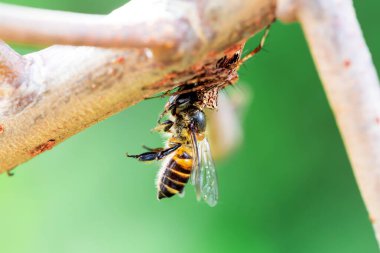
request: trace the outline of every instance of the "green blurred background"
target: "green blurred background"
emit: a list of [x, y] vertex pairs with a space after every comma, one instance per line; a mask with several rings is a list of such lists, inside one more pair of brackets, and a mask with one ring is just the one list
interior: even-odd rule
[[[253, 252], [267, 253], [288, 252], [297, 253], [356, 252], [379, 253], [365, 208], [361, 199], [339, 134], [299, 25], [283, 25], [278, 22], [273, 26], [265, 51], [244, 65], [240, 72], [242, 81], [249, 84], [254, 96], [244, 122], [244, 144], [227, 159], [217, 162], [220, 188], [220, 202], [214, 209], [197, 202], [192, 190], [188, 190], [185, 198], [175, 198], [160, 202], [156, 200], [154, 180], [159, 164], [145, 165], [125, 158], [125, 151], [138, 152], [141, 144], [159, 147], [161, 140], [159, 136], [150, 132], [165, 101], [160, 99], [144, 101], [86, 130], [16, 169], [14, 177], [0, 176], [0, 252], [13, 253], [36, 252], [40, 253], [115, 252]], [[106, 13], [123, 4], [124, 0], [49, 0], [2, 0], [6, 2], [45, 8], [92, 13]], [[359, 20], [376, 65], [380, 66], [380, 37], [377, 19], [380, 1], [355, 1]], [[247, 50], [252, 49], [260, 38], [254, 38], [248, 45]], [[14, 47], [25, 54], [33, 50], [25, 47]]]

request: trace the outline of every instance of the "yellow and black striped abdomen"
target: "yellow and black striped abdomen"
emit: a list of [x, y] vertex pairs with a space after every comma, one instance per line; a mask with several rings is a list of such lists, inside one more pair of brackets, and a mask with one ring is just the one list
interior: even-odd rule
[[193, 163], [192, 152], [191, 148], [185, 147], [181, 147], [176, 150], [174, 154], [170, 159], [161, 169], [162, 171], [159, 175], [157, 182], [158, 195], [158, 199], [167, 198], [171, 197], [178, 193], [181, 193], [183, 190], [190, 177]]

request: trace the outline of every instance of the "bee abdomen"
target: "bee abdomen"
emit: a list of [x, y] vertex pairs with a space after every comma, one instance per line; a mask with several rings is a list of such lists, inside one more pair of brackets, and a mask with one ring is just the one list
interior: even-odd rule
[[192, 165], [192, 160], [191, 158], [186, 152], [184, 157], [182, 152], [177, 152], [168, 163], [166, 167], [164, 172], [161, 177], [158, 181], [158, 199], [167, 198], [171, 197], [177, 194], [182, 192], [184, 188], [190, 177]]

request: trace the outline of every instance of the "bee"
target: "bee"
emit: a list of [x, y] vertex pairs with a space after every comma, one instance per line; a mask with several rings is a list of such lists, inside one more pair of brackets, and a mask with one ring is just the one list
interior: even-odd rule
[[[214, 62], [208, 62], [194, 75], [185, 81], [175, 90], [170, 90], [161, 96], [171, 95], [169, 100], [159, 118], [158, 125], [154, 130], [162, 132], [168, 136], [165, 147], [152, 149], [144, 146], [148, 151], [144, 153], [136, 155], [131, 155], [127, 154], [127, 156], [144, 162], [158, 160], [163, 160], [161, 168], [158, 173], [156, 181], [157, 195], [158, 199], [169, 198], [178, 194], [182, 196], [185, 186], [189, 181], [195, 186], [196, 194], [198, 200], [202, 199], [211, 206], [215, 206], [218, 201], [218, 187], [217, 176], [206, 132], [206, 118], [205, 109], [216, 109], [218, 94], [220, 90], [236, 82], [238, 78], [237, 71], [241, 64], [261, 50], [269, 30], [268, 26], [260, 43], [253, 51], [241, 59], [241, 48], [233, 48], [232, 54], [226, 55]], [[165, 117], [169, 119], [161, 121]]]
[[[216, 171], [209, 144], [206, 135], [206, 117], [199, 92], [190, 92], [171, 96], [165, 107], [164, 112], [160, 115], [159, 123], [155, 130], [163, 132], [169, 135], [165, 148], [160, 148], [152, 149], [144, 147], [150, 151], [137, 155], [126, 155], [142, 161], [164, 160], [156, 180], [157, 194], [158, 199], [169, 198], [177, 194], [183, 194], [185, 186], [189, 181], [195, 186], [197, 198], [202, 199], [211, 206], [215, 206], [218, 200], [218, 187]], [[181, 86], [180, 91], [184, 91], [193, 89], [195, 85]], [[169, 113], [169, 119], [161, 123], [163, 117]]]

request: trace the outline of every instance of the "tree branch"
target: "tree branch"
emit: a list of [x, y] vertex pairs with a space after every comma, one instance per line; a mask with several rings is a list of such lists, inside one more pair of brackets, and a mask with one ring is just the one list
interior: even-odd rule
[[316, 0], [312, 1], [304, 0], [284, 0], [279, 2], [278, 15], [281, 19], [289, 21], [296, 19], [301, 23], [311, 50], [331, 106], [341, 133], [362, 195], [370, 215], [370, 219], [373, 225], [378, 242], [380, 242], [380, 91], [379, 80], [377, 75], [355, 14], [352, 1], [344, 0]]
[[[144, 47], [152, 44], [152, 48], [143, 48], [123, 50], [80, 47], [56, 46], [19, 58], [13, 69], [21, 69], [24, 77], [14, 88], [12, 95], [0, 97], [0, 124], [2, 128], [0, 139], [0, 172], [7, 171], [56, 145], [81, 130], [158, 92], [172, 88], [176, 85], [164, 86], [167, 80], [179, 80], [186, 76], [190, 76], [206, 62], [214, 61], [222, 50], [232, 46], [232, 51], [240, 49], [243, 40], [273, 21], [275, 5], [273, 1], [247, 0], [240, 1], [208, 0], [180, 1], [181, 0], [159, 1], [144, 1], [144, 9], [139, 1], [132, 1], [103, 19], [110, 23], [100, 29], [95, 21], [99, 16], [89, 18], [85, 28], [93, 27], [94, 36], [76, 37], [80, 32], [74, 32], [72, 37], [64, 31], [70, 30], [62, 23], [67, 21], [67, 17], [61, 13], [56, 17], [45, 15], [36, 10], [32, 11], [33, 15], [21, 15], [26, 9], [18, 7], [11, 7], [17, 14], [16, 18], [0, 7], [1, 31], [8, 31], [7, 36], [19, 42], [43, 42], [46, 38], [49, 43], [74, 42], [83, 39], [82, 43], [89, 45], [118, 46], [131, 46], [141, 42]], [[69, 28], [79, 27], [78, 18], [74, 18]], [[8, 78], [0, 84], [0, 90], [10, 85]], [[116, 24], [126, 24], [120, 28], [120, 34], [114, 34]], [[51, 30], [63, 31], [63, 39], [55, 33]], [[10, 49], [1, 47], [1, 56]], [[112, 36], [104, 31], [108, 29], [112, 31]], [[155, 13], [154, 18], [144, 13]], [[139, 20], [132, 20], [130, 13]], [[87, 17], [81, 15], [81, 22]], [[10, 59], [6, 66], [12, 66]], [[161, 25], [162, 29], [152, 29]], [[15, 35], [10, 35], [13, 28]], [[34, 29], [29, 34], [27, 29]], [[152, 11], [146, 10], [149, 5]], [[142, 17], [147, 18], [145, 24]], [[25, 31], [27, 36], [21, 37]]]
[[[274, 0], [235, 1], [231, 3], [224, 3], [220, 0], [215, 0], [208, 2], [203, 0], [183, 1], [160, 0], [162, 1], [147, 0], [143, 1], [132, 1], [108, 15], [83, 14], [23, 7], [0, 3], [0, 39], [23, 43], [49, 45], [53, 44], [98, 46], [128, 48], [126, 47], [174, 50], [182, 52], [186, 50], [199, 50], [207, 43], [219, 43], [223, 41], [236, 42], [252, 34], [273, 20]], [[222, 49], [226, 45], [213, 46], [216, 49]]]

